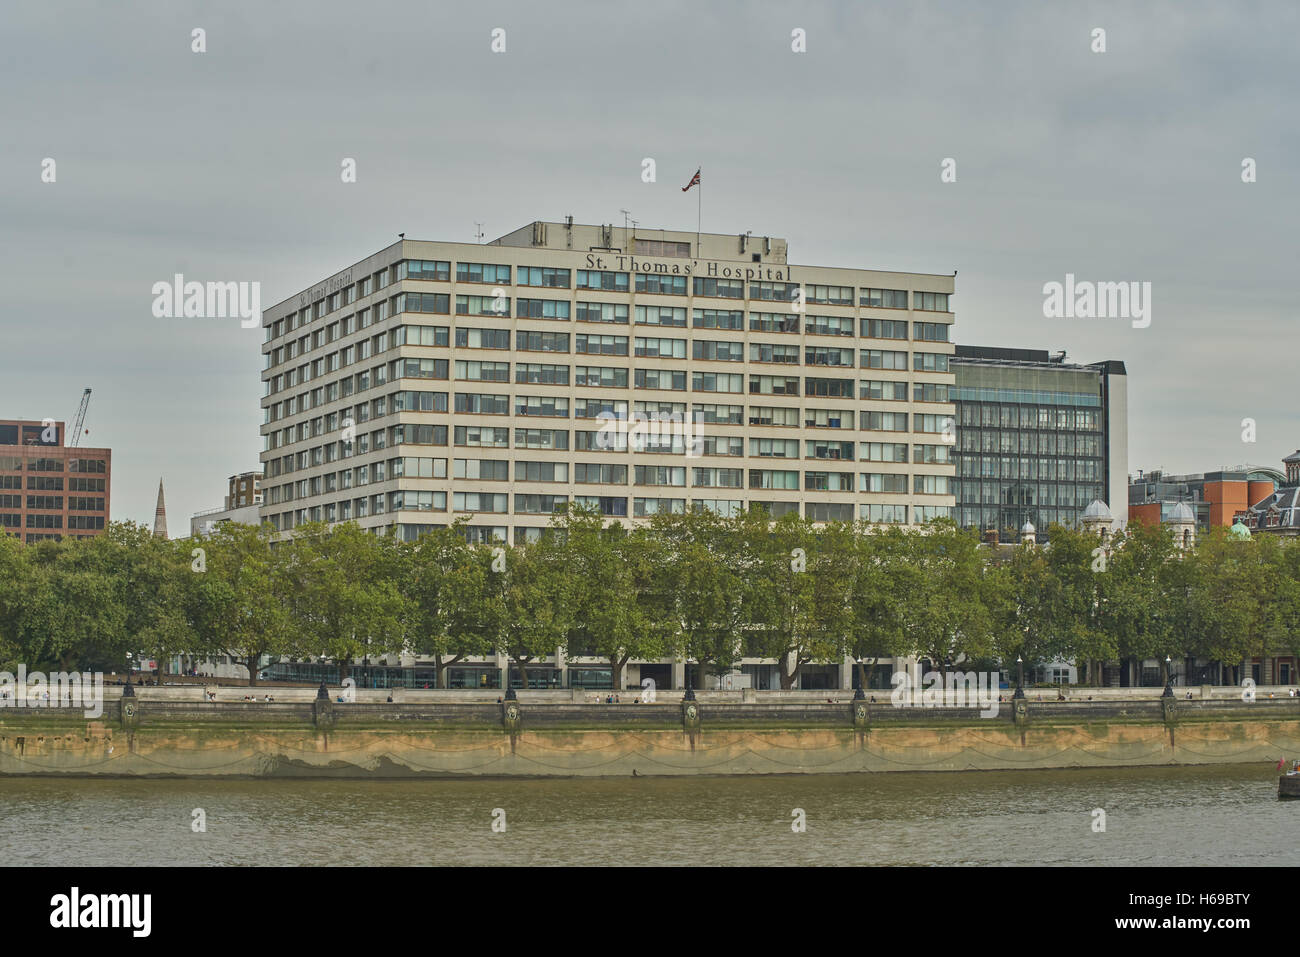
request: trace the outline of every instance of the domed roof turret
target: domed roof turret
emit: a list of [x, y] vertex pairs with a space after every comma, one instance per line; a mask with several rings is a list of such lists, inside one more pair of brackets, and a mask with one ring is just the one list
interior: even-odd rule
[[1103, 502], [1099, 500], [1095, 500], [1085, 508], [1081, 519], [1086, 522], [1091, 521], [1101, 521], [1108, 522], [1112, 521], [1113, 516], [1108, 506]]
[[1169, 524], [1195, 524], [1195, 514], [1185, 501], [1176, 503], [1169, 516], [1165, 521]]
[[1035, 526], [1027, 520], [1020, 530], [1020, 535], [1032, 535], [1036, 533]]
[[1239, 520], [1232, 525], [1228, 531], [1229, 538], [1235, 540], [1249, 540], [1251, 537], [1251, 533], [1244, 523]]

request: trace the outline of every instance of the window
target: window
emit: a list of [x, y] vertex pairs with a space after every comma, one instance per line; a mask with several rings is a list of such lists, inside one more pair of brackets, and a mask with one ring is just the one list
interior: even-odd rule
[[908, 414], [904, 413], [863, 411], [859, 414], [861, 419], [860, 426], [861, 430], [878, 431], [908, 431]]
[[750, 362], [793, 364], [800, 364], [800, 350], [796, 344], [782, 345], [766, 343], [750, 343]]
[[852, 306], [854, 288], [850, 286], [839, 286], [816, 284], [805, 284], [805, 301], [812, 303]]
[[950, 326], [943, 323], [913, 322], [913, 339], [921, 341], [930, 341], [945, 342], [949, 341], [949, 334]]
[[[451, 345], [450, 330], [444, 325], [399, 325], [393, 332], [393, 346], [446, 346]], [[343, 365], [352, 365], [352, 360], [350, 355], [343, 359]], [[347, 347], [344, 354], [351, 350], [351, 346]]]
[[854, 520], [852, 503], [816, 503], [810, 502], [805, 504], [805, 516], [808, 520], [816, 522], [850, 522]]
[[791, 427], [799, 427], [799, 408], [751, 406], [748, 421], [750, 425]]
[[474, 479], [488, 481], [508, 481], [508, 460], [455, 459], [453, 463], [453, 478], [462, 479]]
[[[409, 358], [395, 361], [395, 367], [394, 378], [420, 378], [447, 379], [449, 364], [447, 359], [418, 359]], [[457, 362], [457, 378], [464, 378], [459, 371], [463, 363]]]
[[702, 436], [699, 440], [702, 455], [707, 456], [739, 457], [743, 456], [743, 439], [738, 436]]
[[934, 372], [949, 372], [949, 354], [923, 353], [913, 353], [913, 367], [915, 371]]
[[899, 351], [871, 350], [860, 350], [860, 368], [903, 371], [907, 371], [907, 365], [908, 353]]
[[566, 320], [570, 318], [570, 302], [561, 300], [539, 299], [521, 299], [516, 299], [516, 316], [520, 318], [532, 318]]
[[511, 284], [511, 266], [502, 264], [486, 264], [458, 262], [456, 272], [457, 282], [466, 282], [507, 285]]
[[[394, 393], [391, 397], [393, 412], [410, 411], [441, 412], [448, 412], [448, 394], [444, 392], [429, 392], [404, 391]], [[357, 451], [366, 451], [363, 447]]]
[[634, 467], [634, 484], [640, 486], [677, 486], [684, 487], [686, 483], [685, 468], [677, 466], [638, 466]]
[[516, 448], [559, 450], [567, 450], [569, 446], [569, 434], [567, 430], [518, 429], [514, 429], [514, 442]]
[[808, 315], [805, 322], [805, 330], [807, 334], [845, 336], [854, 336], [854, 323], [851, 317], [844, 317], [816, 315]]
[[450, 298], [448, 294], [434, 293], [407, 292], [399, 295], [394, 299], [394, 313], [421, 313], [448, 314]]
[[537, 384], [568, 385], [570, 369], [568, 365], [558, 365], [531, 363], [516, 363], [515, 370], [515, 383], [520, 384]]
[[627, 368], [588, 366], [579, 365], [574, 368], [574, 385], [580, 387], [627, 388], [628, 384], [628, 372]]
[[867, 399], [887, 401], [907, 401], [907, 383], [902, 381], [870, 380], [862, 380], [859, 384], [860, 388], [859, 395], [860, 399]]
[[854, 367], [854, 351], [849, 348], [810, 347], [805, 347], [805, 363], [809, 365]]
[[686, 371], [664, 370], [653, 370], [635, 369], [634, 388], [639, 389], [676, 391], [686, 391]]
[[460, 413], [495, 415], [509, 415], [510, 400], [508, 395], [459, 393], [455, 393], [455, 412]]
[[749, 443], [750, 457], [799, 458], [799, 443], [797, 439], [780, 439], [750, 438]]
[[562, 397], [517, 396], [515, 402], [515, 414], [521, 416], [563, 417], [568, 419], [569, 411], [568, 398]]
[[895, 462], [907, 463], [908, 459], [908, 445], [901, 443], [859, 442], [862, 461]]
[[907, 475], [903, 473], [861, 473], [860, 492], [902, 494], [907, 494]]
[[635, 306], [635, 322], [639, 324], [678, 327], [686, 327], [686, 309], [681, 307], [655, 306]]
[[738, 425], [743, 424], [744, 407], [738, 405], [694, 404], [691, 409], [694, 422], [706, 424], [731, 424]]
[[519, 266], [517, 270], [517, 285], [526, 286], [569, 289], [570, 285], [570, 270], [560, 268], [528, 266]]
[[735, 330], [743, 330], [743, 312], [738, 310], [693, 309], [693, 327], [698, 328], [705, 328]]
[[626, 324], [628, 320], [628, 306], [623, 304], [588, 302], [578, 302], [576, 320], [582, 322], [597, 322]]
[[520, 330], [516, 332], [516, 350], [521, 351], [548, 352], [569, 353], [569, 334], [554, 332], [532, 332]]
[[578, 270], [576, 276], [577, 280], [576, 285], [578, 289], [588, 289], [626, 292], [629, 288], [628, 273], [624, 272]]
[[685, 499], [671, 498], [633, 498], [633, 516], [638, 517], [649, 517], [659, 513], [681, 514], [685, 513]]
[[652, 274], [638, 273], [636, 277], [635, 292], [644, 293], [685, 296], [687, 293], [686, 276], [667, 276]]
[[837, 428], [852, 429], [854, 418], [851, 410], [837, 410], [807, 409], [805, 413], [804, 426], [808, 428]]
[[838, 379], [807, 377], [804, 379], [805, 395], [812, 397], [826, 397], [855, 398], [855, 381], [851, 379]]
[[721, 279], [697, 276], [692, 279], [694, 296], [740, 299], [744, 299], [744, 285], [742, 280], [736, 279]]
[[952, 478], [944, 475], [914, 475], [914, 494], [953, 495]]
[[558, 462], [516, 461], [514, 475], [516, 481], [539, 482], [568, 482], [569, 470], [568, 463]]
[[507, 495], [503, 493], [469, 492], [453, 492], [453, 507], [455, 511], [498, 513], [507, 513]]
[[750, 299], [791, 302], [795, 300], [799, 287], [799, 283], [769, 282], [760, 282], [758, 283], [750, 283], [749, 288]]
[[855, 459], [855, 443], [823, 440], [805, 440], [805, 454], [806, 458], [825, 459], [846, 459], [851, 461]]
[[692, 469], [692, 487], [710, 487], [743, 488], [743, 470], [736, 468], [727, 468], [697, 467]]
[[853, 491], [854, 485], [853, 472], [816, 472], [810, 471], [805, 473], [805, 489], [812, 491]]
[[575, 335], [575, 352], [581, 354], [628, 356], [628, 336], [598, 335], [580, 333]]
[[918, 402], [951, 402], [950, 389], [955, 392], [955, 388], [943, 383], [916, 383], [913, 389], [913, 401]]
[[[448, 281], [450, 277], [450, 263], [441, 261], [406, 260], [398, 264], [398, 279]], [[362, 282], [362, 295], [370, 295], [371, 287], [369, 278]]]
[[860, 290], [859, 305], [880, 308], [890, 308], [907, 309], [907, 290], [873, 289], [864, 288]]
[[741, 393], [744, 391], [743, 374], [727, 374], [703, 372], [694, 372], [692, 376], [692, 390], [698, 392]]
[[628, 416], [628, 401], [605, 398], [580, 398], [575, 400], [574, 417], [578, 419], [592, 419], [599, 418], [602, 414], [620, 420], [626, 420]]
[[914, 308], [918, 310], [929, 311], [949, 312], [949, 294], [941, 293], [921, 292], [917, 291], [913, 293]]
[[602, 516], [611, 517], [627, 517], [627, 498], [621, 497], [578, 495], [574, 497], [574, 503], [585, 507], [596, 508]]
[[510, 297], [502, 295], [497, 297], [487, 296], [477, 296], [457, 295], [456, 300], [456, 315], [485, 315], [510, 316]]
[[455, 343], [458, 348], [493, 349], [509, 350], [509, 330], [497, 329], [456, 328], [455, 333]]
[[[686, 340], [680, 339], [636, 337], [634, 341], [634, 356], [642, 357], [686, 358]], [[697, 349], [700, 343], [696, 343]]]
[[795, 377], [768, 375], [749, 375], [749, 394], [798, 396], [800, 394], [799, 379]]
[[501, 427], [471, 426], [456, 426], [454, 432], [454, 441], [456, 446], [469, 447], [495, 447], [506, 448], [509, 444], [509, 430]]
[[566, 495], [551, 495], [515, 494], [515, 514], [551, 514], [567, 505], [568, 500]]
[[907, 505], [864, 504], [859, 506], [859, 516], [861, 520], [874, 523], [889, 524], [907, 524]]
[[627, 465], [620, 464], [578, 463], [574, 467], [574, 480], [576, 484], [627, 484]]
[[751, 313], [749, 327], [751, 331], [756, 331], [782, 333], [798, 333], [800, 329], [800, 318], [798, 314], [767, 313]]
[[713, 512], [721, 517], [733, 517], [743, 512], [743, 501], [726, 499], [691, 499], [692, 508]]
[[749, 469], [749, 489], [772, 489], [799, 490], [799, 472], [792, 470], [777, 470]]
[[955, 420], [951, 415], [928, 414], [919, 414], [914, 417], [914, 431], [920, 433], [942, 433], [952, 434], [955, 430]]
[[[447, 460], [443, 458], [425, 458], [408, 457], [388, 460], [390, 476], [395, 477], [447, 478]], [[376, 463], [376, 481], [382, 481], [384, 476], [378, 472], [384, 463]]]

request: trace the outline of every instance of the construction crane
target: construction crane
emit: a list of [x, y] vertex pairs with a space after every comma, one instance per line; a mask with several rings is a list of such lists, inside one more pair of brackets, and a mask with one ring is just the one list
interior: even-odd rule
[[69, 443], [70, 447], [77, 447], [81, 436], [92, 389], [88, 387], [84, 391], [76, 417], [76, 422]]

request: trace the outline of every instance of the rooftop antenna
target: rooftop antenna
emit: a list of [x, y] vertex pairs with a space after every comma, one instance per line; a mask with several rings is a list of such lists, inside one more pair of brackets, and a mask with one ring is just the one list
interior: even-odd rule
[[475, 221], [475, 238], [476, 242], [481, 243], [484, 236], [482, 229], [483, 223]]
[[629, 219], [628, 218], [630, 211], [626, 209], [620, 209], [620, 211], [624, 216], [624, 247], [626, 251], [628, 236], [627, 232]]

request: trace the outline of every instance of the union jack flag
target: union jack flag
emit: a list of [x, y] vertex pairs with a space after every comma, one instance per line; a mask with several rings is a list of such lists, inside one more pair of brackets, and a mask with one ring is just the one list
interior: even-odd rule
[[688, 191], [692, 186], [699, 185], [701, 181], [700, 178], [700, 169], [697, 169], [697, 171], [685, 187], [681, 187], [683, 192]]

